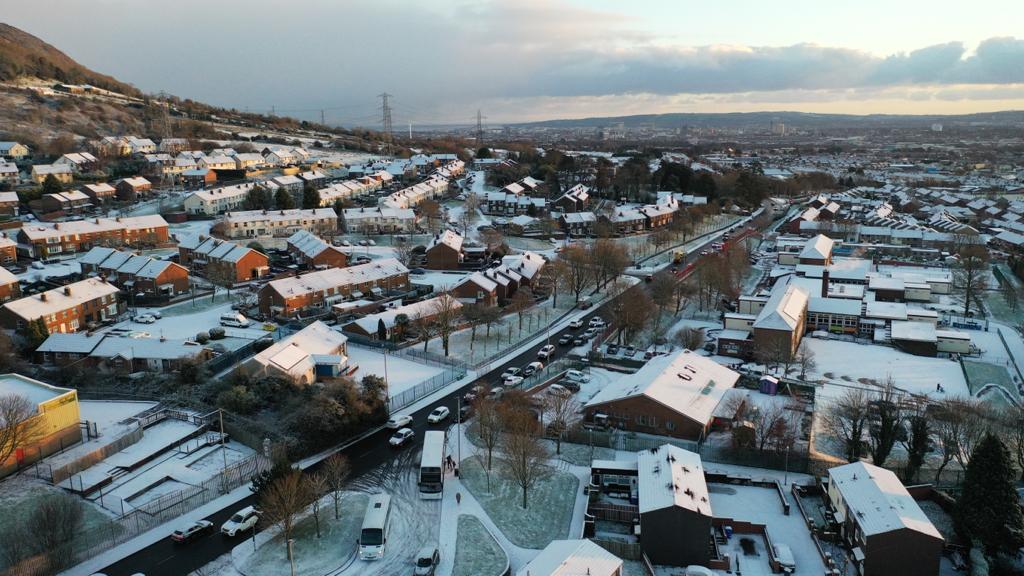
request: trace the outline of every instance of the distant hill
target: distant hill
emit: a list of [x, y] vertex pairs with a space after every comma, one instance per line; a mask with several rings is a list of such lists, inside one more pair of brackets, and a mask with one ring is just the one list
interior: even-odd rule
[[4, 23], [0, 23], [0, 81], [12, 81], [22, 77], [35, 77], [43, 79], [52, 79], [61, 83], [86, 84], [132, 96], [141, 96], [141, 92], [131, 85], [121, 82], [110, 76], [98, 73], [80, 64], [53, 46], [31, 34]]
[[621, 123], [629, 129], [646, 125], [662, 129], [685, 127], [716, 128], [741, 128], [757, 126], [764, 127], [773, 121], [780, 122], [792, 127], [807, 128], [897, 127], [923, 127], [935, 123], [950, 125], [972, 123], [1007, 125], [1024, 125], [1024, 111], [1007, 111], [959, 115], [896, 115], [878, 114], [864, 115], [842, 114], [822, 114], [786, 111], [744, 113], [675, 113], [551, 120], [516, 124], [525, 127], [568, 128], [596, 128], [612, 126]]

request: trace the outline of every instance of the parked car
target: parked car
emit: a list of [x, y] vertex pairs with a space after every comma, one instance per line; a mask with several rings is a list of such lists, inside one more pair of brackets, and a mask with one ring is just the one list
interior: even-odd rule
[[545, 360], [549, 359], [552, 354], [555, 350], [555, 346], [549, 344], [544, 346], [538, 351], [537, 356], [539, 358]]
[[42, 262], [38, 261], [34, 261], [31, 263], [31, 267], [38, 270], [41, 270], [45, 268], [45, 266]]
[[589, 308], [593, 305], [592, 304], [589, 299], [582, 299], [578, 304], [578, 308], [580, 309], [584, 309], [584, 310]]
[[170, 536], [171, 540], [177, 543], [186, 543], [200, 536], [208, 533], [213, 530], [213, 523], [207, 520], [199, 520], [191, 524], [177, 529]]
[[580, 337], [576, 337], [573, 342], [573, 345], [579, 347], [577, 346], [582, 346], [586, 344], [588, 340], [588, 339], [581, 336]]
[[793, 573], [795, 570], [795, 560], [792, 551], [788, 545], [783, 543], [778, 543], [773, 546], [774, 555], [784, 573], [789, 574]]
[[620, 347], [616, 344], [608, 344], [606, 348], [606, 354], [610, 355], [614, 355], [618, 354], [619, 350]]
[[389, 440], [389, 445], [394, 448], [402, 447], [412, 440], [415, 434], [413, 430], [409, 428], [401, 428], [393, 434]]
[[462, 404], [460, 408], [460, 421], [464, 421], [472, 416], [472, 404]]
[[518, 376], [522, 369], [515, 367], [510, 367], [505, 370], [500, 376], [501, 380], [506, 380], [513, 377]]
[[532, 362], [523, 368], [522, 373], [524, 377], [530, 376], [544, 368], [543, 367], [543, 363], [539, 362]]
[[631, 358], [635, 355], [636, 351], [636, 348], [632, 345], [630, 345], [626, 347], [624, 351], [624, 355]]
[[588, 329], [584, 332], [584, 336], [589, 339], [594, 337], [600, 334], [600, 329], [596, 328], [597, 327], [593, 327]]
[[421, 268], [413, 268], [410, 272], [411, 274], [416, 275], [423, 275], [426, 273], [425, 269]]
[[520, 385], [524, 380], [524, 378], [520, 376], [513, 376], [503, 381], [506, 386], [511, 387], [515, 387]]
[[546, 388], [545, 392], [550, 395], [565, 397], [571, 396], [571, 392], [565, 387], [559, 384], [552, 384]]
[[385, 427], [392, 429], [398, 429], [406, 426], [412, 423], [413, 418], [409, 415], [402, 414], [404, 415], [394, 415], [386, 422]]
[[238, 511], [221, 526], [221, 533], [230, 537], [233, 537], [239, 534], [252, 529], [256, 524], [258, 520], [258, 513], [254, 506], [248, 506]]
[[219, 321], [220, 325], [230, 327], [246, 328], [250, 325], [250, 321], [241, 314], [236, 312], [237, 313], [228, 313], [221, 315]]
[[565, 376], [566, 380], [578, 383], [586, 383], [590, 381], [590, 376], [580, 371], [576, 370], [568, 370]]
[[601, 327], [605, 326], [605, 322], [603, 318], [599, 316], [595, 316], [590, 319], [588, 323], [590, 327]]
[[570, 334], [564, 334], [558, 341], [558, 345], [562, 346], [566, 346], [571, 344], [575, 338]]
[[481, 385], [475, 385], [468, 391], [463, 395], [463, 401], [468, 404], [473, 402], [481, 394], [485, 387]]
[[162, 313], [156, 310], [150, 310], [150, 311], [145, 314], [147, 314], [157, 319], [161, 319], [162, 317]]
[[441, 422], [449, 418], [450, 414], [450, 408], [443, 406], [439, 406], [434, 409], [427, 417], [427, 422], [431, 424], [436, 424]]
[[570, 322], [569, 327], [571, 329], [578, 329], [582, 327], [583, 325], [583, 320], [581, 319], [577, 319]]
[[415, 563], [414, 576], [435, 576], [437, 567], [440, 561], [439, 550], [435, 547], [424, 547], [417, 552]]
[[142, 314], [133, 318], [133, 321], [140, 323], [146, 324], [150, 324], [155, 323], [157, 319], [153, 316], [149, 314]]
[[[505, 388], [502, 386], [495, 386], [489, 391], [488, 395], [488, 399], [495, 401], [500, 401], [505, 392]], [[518, 377], [514, 377], [521, 382], [522, 379]]]

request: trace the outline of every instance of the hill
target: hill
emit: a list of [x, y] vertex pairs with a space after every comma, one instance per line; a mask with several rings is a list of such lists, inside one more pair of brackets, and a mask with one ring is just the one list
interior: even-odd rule
[[135, 97], [142, 96], [141, 92], [133, 86], [119, 81], [109, 76], [95, 72], [77, 62], [58, 49], [33, 35], [4, 23], [0, 23], [0, 81], [8, 82], [23, 77], [34, 77], [44, 79], [52, 79], [62, 83], [85, 84]]
[[523, 127], [552, 128], [597, 128], [610, 126], [621, 123], [628, 128], [647, 126], [662, 129], [670, 129], [682, 127], [715, 128], [732, 128], [765, 127], [771, 122], [783, 122], [788, 126], [800, 128], [907, 127], [926, 127], [933, 123], [941, 123], [950, 125], [967, 124], [1024, 125], [1024, 111], [1011, 111], [956, 115], [899, 115], [877, 114], [866, 115], [844, 114], [825, 114], [783, 111], [766, 111], [745, 113], [674, 113], [550, 120], [518, 124]]

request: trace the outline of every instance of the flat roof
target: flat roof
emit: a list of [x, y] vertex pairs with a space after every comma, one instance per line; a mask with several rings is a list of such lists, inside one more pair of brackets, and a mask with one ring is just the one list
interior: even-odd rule
[[25, 398], [35, 406], [73, 391], [72, 389], [58, 387], [15, 373], [0, 374], [0, 394], [8, 395], [12, 394]]

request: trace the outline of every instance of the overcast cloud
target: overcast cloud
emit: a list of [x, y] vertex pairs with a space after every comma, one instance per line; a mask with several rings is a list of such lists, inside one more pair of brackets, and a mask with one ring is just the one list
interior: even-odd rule
[[960, 111], [972, 104], [979, 110], [1000, 106], [1021, 107], [1024, 78], [1024, 39], [993, 36], [973, 46], [955, 40], [894, 54], [875, 54], [865, 47], [841, 47], [795, 42], [761, 46], [687, 44], [685, 33], [670, 37], [649, 32], [634, 13], [591, 9], [561, 2], [428, 2], [308, 0], [288, 3], [253, 0], [151, 2], [123, 0], [35, 0], [5, 6], [3, 20], [37, 35], [87, 65], [153, 92], [161, 90], [222, 105], [316, 117], [322, 107], [330, 120], [351, 124], [374, 125], [376, 95], [384, 90], [395, 95], [396, 123], [468, 122], [479, 106], [495, 121], [663, 111], [748, 110], [752, 105], [872, 113], [880, 103], [917, 103], [917, 111]]

